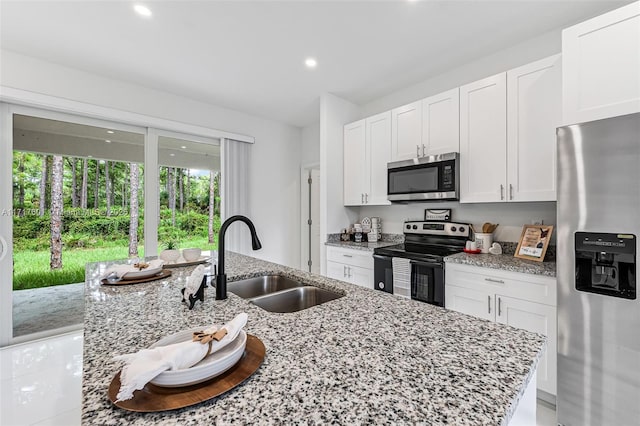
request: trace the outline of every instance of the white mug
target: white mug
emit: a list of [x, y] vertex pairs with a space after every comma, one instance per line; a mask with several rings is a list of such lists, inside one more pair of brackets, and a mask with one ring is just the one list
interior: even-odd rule
[[481, 249], [481, 253], [489, 253], [489, 250], [493, 242], [493, 233], [475, 233], [475, 241], [477, 245], [477, 249]]

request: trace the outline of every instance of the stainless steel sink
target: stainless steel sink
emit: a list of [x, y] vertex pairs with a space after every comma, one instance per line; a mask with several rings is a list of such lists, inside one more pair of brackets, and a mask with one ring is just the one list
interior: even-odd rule
[[282, 291], [252, 299], [250, 302], [270, 312], [287, 313], [295, 312], [315, 306], [343, 297], [343, 295], [330, 291], [311, 286], [304, 286]]
[[304, 286], [301, 282], [295, 281], [284, 276], [278, 275], [268, 275], [227, 283], [227, 290], [243, 298], [248, 299], [272, 293], [279, 291]]

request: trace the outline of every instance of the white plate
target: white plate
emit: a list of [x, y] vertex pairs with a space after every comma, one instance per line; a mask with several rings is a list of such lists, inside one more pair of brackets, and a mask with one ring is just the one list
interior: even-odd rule
[[156, 275], [162, 271], [163, 267], [161, 266], [154, 268], [149, 268], [141, 270], [132, 266], [131, 265], [132, 270], [126, 273], [122, 276], [122, 280], [132, 280], [145, 278], [150, 277]]
[[[181, 387], [196, 384], [206, 381], [223, 373], [235, 365], [243, 355], [247, 340], [247, 336], [245, 331], [241, 330], [236, 338], [228, 343], [221, 349], [208, 356], [197, 364], [188, 369], [164, 371], [153, 379], [150, 383], [157, 386], [166, 387]], [[202, 331], [205, 327], [198, 327], [176, 333], [162, 339], [150, 346], [152, 348], [192, 340], [193, 332]]]

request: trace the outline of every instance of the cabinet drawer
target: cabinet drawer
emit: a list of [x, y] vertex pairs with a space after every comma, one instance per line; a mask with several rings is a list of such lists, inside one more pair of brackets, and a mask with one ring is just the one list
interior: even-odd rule
[[331, 247], [327, 247], [327, 260], [364, 268], [373, 270], [373, 256], [372, 252], [359, 250], [348, 249], [329, 246]]
[[512, 272], [474, 266], [446, 263], [445, 284], [471, 289], [484, 291], [494, 294], [500, 294], [519, 299], [556, 306], [556, 282], [555, 278], [522, 273]]

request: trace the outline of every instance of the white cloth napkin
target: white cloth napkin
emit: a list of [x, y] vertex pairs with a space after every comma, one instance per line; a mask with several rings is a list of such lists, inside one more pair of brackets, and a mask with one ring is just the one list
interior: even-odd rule
[[188, 277], [186, 281], [185, 290], [183, 295], [185, 300], [189, 302], [189, 296], [195, 295], [198, 291], [204, 277], [204, 265], [200, 265], [195, 268], [192, 274]]
[[[140, 270], [132, 265], [128, 264], [124, 265], [115, 265], [108, 268], [102, 278], [106, 278], [115, 273], [117, 279], [123, 278], [127, 273], [132, 272], [139, 272]], [[150, 265], [144, 269], [156, 269], [161, 267], [164, 265], [164, 261], [160, 259], [157, 259], [146, 262]]]
[[[163, 371], [187, 369], [201, 361], [205, 356], [209, 348], [209, 344], [203, 344], [197, 341], [188, 341], [165, 346], [141, 350], [136, 353], [114, 356], [114, 360], [126, 361], [120, 377], [121, 386], [117, 396], [117, 402], [133, 398], [133, 391], [142, 389], [146, 384]], [[226, 328], [227, 334], [219, 341], [212, 340], [211, 353], [218, 351], [233, 341], [246, 324], [248, 317], [247, 313], [240, 313], [232, 320], [219, 328], [215, 326], [202, 330], [206, 334], [213, 333], [220, 329]]]

